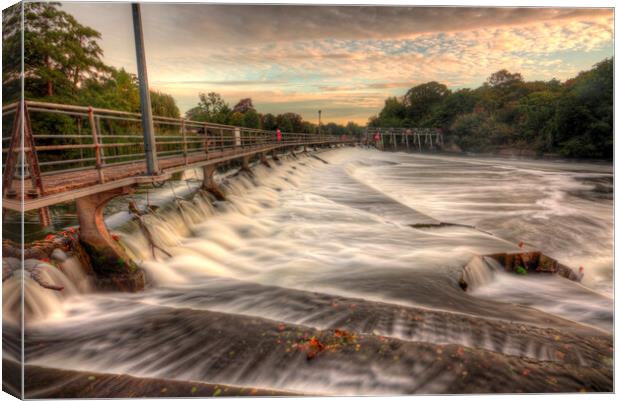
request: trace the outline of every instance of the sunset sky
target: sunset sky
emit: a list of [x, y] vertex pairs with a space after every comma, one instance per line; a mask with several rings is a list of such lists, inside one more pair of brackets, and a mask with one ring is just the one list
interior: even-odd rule
[[[522, 73], [526, 80], [566, 79], [613, 54], [613, 9], [537, 8], [467, 8], [262, 6], [179, 4], [142, 4], [142, 10], [150, 88], [173, 94], [182, 112], [197, 104], [199, 92], [217, 91], [233, 106], [240, 98], [251, 97], [258, 111], [264, 113], [295, 112], [316, 123], [318, 109], [323, 109], [323, 121], [366, 123], [370, 116], [379, 112], [386, 97], [404, 94], [409, 87], [435, 79], [453, 89], [478, 86], [492, 73], [502, 68]], [[63, 9], [72, 14], [82, 23], [101, 31], [105, 62], [135, 72], [135, 58], [130, 4], [63, 3]]]

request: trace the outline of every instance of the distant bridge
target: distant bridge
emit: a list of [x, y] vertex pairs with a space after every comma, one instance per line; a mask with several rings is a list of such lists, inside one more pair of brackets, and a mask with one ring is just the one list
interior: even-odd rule
[[444, 145], [443, 136], [443, 131], [439, 128], [406, 128], [384, 127], [367, 127], [365, 133], [366, 143], [375, 143], [377, 147], [386, 150], [390, 148], [395, 150], [400, 149], [412, 150], [422, 152], [423, 149], [434, 150]]

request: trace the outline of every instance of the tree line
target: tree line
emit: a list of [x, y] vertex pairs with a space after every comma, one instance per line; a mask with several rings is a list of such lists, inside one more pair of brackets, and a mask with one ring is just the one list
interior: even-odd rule
[[[233, 125], [251, 128], [270, 130], [279, 129], [283, 132], [310, 133], [319, 133], [319, 128], [317, 124], [304, 120], [302, 116], [296, 113], [288, 112], [275, 115], [271, 113], [262, 114], [256, 111], [251, 98], [243, 98], [232, 108], [222, 98], [220, 94], [213, 92], [206, 94], [200, 92], [198, 104], [186, 112], [186, 117], [191, 120]], [[349, 122], [345, 125], [330, 122], [321, 125], [320, 132], [325, 134], [338, 135], [362, 135], [364, 128], [353, 122]]]
[[565, 157], [613, 159], [613, 58], [607, 58], [596, 64], [589, 70], [581, 72], [575, 77], [562, 82], [555, 79], [548, 81], [525, 81], [521, 74], [502, 70], [493, 74], [478, 88], [452, 91], [445, 85], [434, 81], [415, 86], [408, 90], [403, 97], [388, 97], [379, 114], [369, 119], [368, 126], [417, 127], [437, 127], [443, 129], [446, 141], [470, 152], [494, 152], [503, 147], [510, 147], [529, 150], [540, 155], [548, 153], [558, 154]]

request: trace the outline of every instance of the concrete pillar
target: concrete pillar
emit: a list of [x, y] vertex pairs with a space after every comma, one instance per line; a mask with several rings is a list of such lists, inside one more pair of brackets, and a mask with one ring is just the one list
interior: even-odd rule
[[261, 164], [265, 165], [266, 167], [271, 168], [271, 166], [268, 161], [266, 155], [264, 153], [260, 153], [259, 155]]
[[215, 164], [203, 166], [203, 177], [204, 175], [203, 181], [202, 188], [213, 195], [217, 200], [222, 201], [226, 199], [224, 194], [219, 187], [215, 181], [213, 176], [215, 171], [217, 167]]
[[103, 212], [107, 203], [115, 197], [131, 193], [131, 187], [122, 187], [76, 199], [77, 214], [80, 226], [80, 241], [90, 258], [91, 265], [97, 276], [97, 287], [104, 289], [112, 289], [132, 292], [144, 289], [145, 279], [144, 272], [135, 265], [121, 245], [111, 237], [105, 225]]
[[250, 170], [249, 166], [250, 156], [243, 156], [242, 159], [242, 170]]

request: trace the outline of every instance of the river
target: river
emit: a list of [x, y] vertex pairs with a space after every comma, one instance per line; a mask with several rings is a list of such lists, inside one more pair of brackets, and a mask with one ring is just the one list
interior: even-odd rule
[[[516, 160], [393, 153], [357, 148], [344, 148], [285, 158], [276, 166], [254, 166], [254, 175], [220, 175], [228, 201], [216, 202], [198, 189], [200, 175], [188, 170], [183, 180], [149, 192], [148, 203], [161, 207], [146, 219], [157, 245], [171, 255], [152, 249], [126, 211], [126, 199], [113, 201], [108, 208], [108, 225], [148, 275], [148, 289], [138, 294], [96, 293], [73, 259], [63, 262], [64, 274], [49, 266], [49, 280], [62, 282], [68, 290], [59, 295], [26, 279], [26, 363], [43, 367], [207, 383], [307, 394], [391, 394], [485, 392], [610, 391], [613, 309], [613, 168], [609, 164]], [[503, 271], [482, 255], [524, 250], [537, 250], [576, 270], [583, 266], [582, 284], [560, 277], [541, 274], [517, 275]], [[10, 297], [19, 279], [4, 281], [5, 331], [11, 332]], [[458, 287], [464, 265], [476, 271], [467, 292]], [[134, 197], [144, 207], [148, 198], [143, 192]]]

